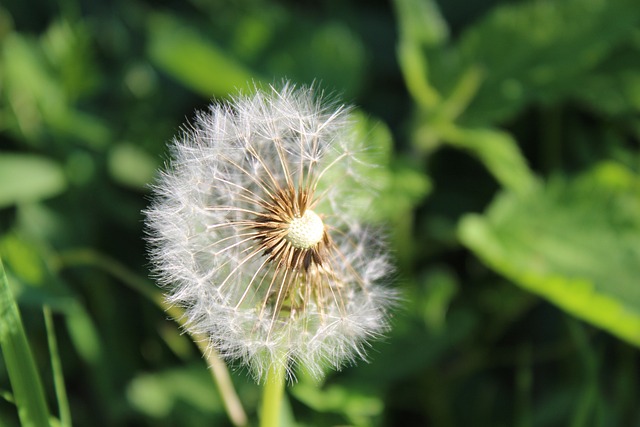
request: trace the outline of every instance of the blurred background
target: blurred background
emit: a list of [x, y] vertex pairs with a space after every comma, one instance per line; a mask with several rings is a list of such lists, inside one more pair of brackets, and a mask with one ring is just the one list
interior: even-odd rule
[[[81, 426], [232, 426], [199, 350], [160, 307], [146, 256], [142, 217], [156, 169], [167, 160], [166, 145], [196, 110], [256, 83], [278, 83], [285, 77], [299, 84], [314, 83], [357, 108], [358, 121], [383, 156], [375, 177], [383, 183], [376, 214], [387, 227], [399, 270], [393, 284], [404, 296], [388, 337], [372, 344], [369, 362], [331, 374], [320, 385], [303, 376], [287, 392], [286, 418], [289, 426], [640, 426], [640, 20], [638, 0], [409, 0], [385, 1], [168, 0], [4, 0], [0, 6], [0, 254], [19, 308], [52, 416], [60, 416], [52, 363], [60, 362], [73, 424]], [[260, 390], [242, 368], [232, 366], [230, 374], [252, 425], [256, 424]], [[0, 362], [0, 426], [19, 426], [6, 366]], [[53, 326], [46, 329], [43, 305], [51, 309]]]

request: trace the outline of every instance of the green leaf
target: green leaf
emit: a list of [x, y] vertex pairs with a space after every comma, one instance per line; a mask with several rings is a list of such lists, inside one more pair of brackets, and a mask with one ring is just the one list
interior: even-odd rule
[[132, 380], [127, 389], [127, 398], [135, 408], [147, 415], [157, 418], [167, 417], [178, 404], [185, 404], [200, 411], [208, 413], [219, 413], [223, 411], [221, 401], [213, 383], [201, 365], [171, 370], [150, 374], [141, 375]]
[[169, 15], [161, 14], [155, 14], [150, 19], [148, 29], [149, 44], [148, 53], [152, 62], [185, 85], [207, 97], [216, 96], [224, 96], [246, 87], [254, 81], [258, 82], [260, 78], [211, 41], [207, 41], [205, 37], [186, 23], [181, 22]]
[[419, 105], [424, 108], [434, 108], [440, 101], [440, 95], [429, 80], [429, 65], [422, 49], [430, 49], [441, 45], [448, 39], [448, 28], [438, 9], [437, 5], [434, 1], [406, 0], [397, 0], [394, 2], [400, 30], [400, 38], [398, 46], [398, 56], [401, 68], [409, 91]]
[[547, 299], [569, 313], [590, 322], [635, 345], [640, 346], [640, 287], [637, 282], [640, 275], [640, 178], [616, 163], [603, 163], [592, 171], [575, 180], [553, 180], [544, 188], [538, 187], [521, 197], [507, 191], [498, 197], [484, 215], [466, 215], [460, 224], [459, 233], [461, 241], [489, 266], [518, 285]]
[[40, 48], [35, 42], [15, 33], [11, 33], [3, 41], [0, 52], [1, 58], [0, 64], [3, 80], [3, 93], [7, 98], [7, 106], [11, 108], [15, 121], [15, 126], [25, 139], [29, 140], [38, 138], [42, 132], [43, 122], [48, 122], [50, 118], [64, 116], [68, 111], [65, 94], [60, 84], [55, 80]]
[[49, 415], [40, 378], [26, 336], [19, 311], [12, 294], [1, 260], [0, 261], [0, 344], [13, 390], [13, 397], [17, 406], [20, 420], [23, 427], [38, 427], [49, 426]]
[[585, 77], [583, 84], [575, 88], [572, 95], [589, 106], [592, 110], [612, 116], [626, 115], [631, 116], [640, 112], [640, 72], [640, 46], [636, 47], [621, 49], [608, 57], [596, 70]]
[[[388, 211], [384, 203], [376, 197], [378, 192], [383, 193], [390, 189], [393, 178], [390, 168], [392, 143], [391, 134], [388, 128], [380, 121], [366, 116], [363, 112], [354, 111], [353, 118], [352, 138], [360, 144], [354, 149], [354, 160], [337, 165], [322, 172], [324, 179], [319, 183], [317, 191], [321, 192], [326, 190], [326, 186], [337, 182], [346, 190], [340, 203], [348, 204], [351, 208], [351, 214], [371, 222], [379, 222], [386, 218], [382, 216]], [[320, 200], [318, 208], [319, 212], [331, 210], [324, 204], [331, 203], [326, 198]], [[374, 189], [368, 193], [361, 191], [365, 182], [365, 187]], [[336, 155], [337, 151], [331, 154]]]
[[[34, 243], [23, 235], [16, 232], [10, 232], [0, 237], [0, 254], [3, 258], [11, 275], [20, 283], [35, 287], [41, 288], [45, 287], [51, 283], [51, 276], [43, 259], [42, 254]], [[17, 283], [14, 281], [14, 290]]]
[[[73, 104], [74, 98], [87, 90], [83, 84], [78, 84], [75, 80], [92, 81], [94, 76], [82, 74], [87, 69], [83, 63], [75, 61], [79, 58], [83, 58], [82, 52], [78, 52], [78, 46], [61, 46], [74, 41], [60, 36], [54, 25], [49, 36], [42, 41], [37, 41], [16, 33], [9, 34], [0, 46], [0, 72], [4, 92], [0, 92], [11, 113], [7, 127], [17, 133], [24, 141], [43, 148], [49, 143], [48, 137], [52, 135], [61, 137], [61, 143], [68, 143], [71, 137], [80, 143], [96, 148], [104, 147], [110, 139], [110, 130], [106, 123], [97, 117], [79, 110]], [[74, 52], [74, 64], [66, 64], [58, 63], [58, 50], [62, 48]], [[81, 79], [73, 75], [66, 75], [66, 70], [83, 75]], [[55, 61], [52, 65], [47, 55]]]
[[150, 184], [154, 177], [158, 164], [151, 156], [134, 144], [128, 143], [122, 143], [116, 145], [110, 150], [108, 160], [108, 167], [110, 172], [114, 179], [123, 184], [136, 189], [143, 189]]
[[384, 408], [384, 405], [379, 397], [369, 393], [349, 388], [336, 384], [319, 389], [316, 385], [310, 382], [300, 382], [290, 389], [293, 396], [317, 412], [333, 412], [343, 414], [356, 425], [368, 425], [366, 421], [381, 414]]
[[458, 281], [454, 274], [446, 269], [437, 267], [429, 270], [424, 280], [424, 295], [421, 299], [421, 307], [426, 326], [436, 333], [440, 333], [446, 330], [446, 315], [449, 308], [459, 289]]
[[497, 7], [485, 18], [462, 35], [456, 47], [450, 51], [443, 51], [429, 57], [433, 70], [435, 86], [445, 94], [470, 68], [479, 67], [484, 70], [484, 82], [463, 117], [468, 122], [485, 124], [508, 118], [532, 101], [551, 101], [581, 85], [581, 79], [605, 59], [610, 51], [622, 41], [630, 36], [640, 21], [640, 8], [635, 0], [544, 0], [519, 3]]
[[24, 202], [31, 202], [55, 196], [61, 193], [66, 189], [67, 183], [62, 168], [56, 163], [45, 158], [32, 155], [12, 154], [1, 153], [0, 158], [0, 208]]

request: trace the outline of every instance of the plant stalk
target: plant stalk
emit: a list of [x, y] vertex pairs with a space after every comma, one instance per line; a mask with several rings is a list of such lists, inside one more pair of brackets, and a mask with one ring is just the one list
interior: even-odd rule
[[266, 380], [263, 393], [260, 427], [279, 427], [280, 423], [282, 403], [284, 392], [285, 377], [286, 369], [284, 364], [276, 364], [270, 368], [267, 374]]

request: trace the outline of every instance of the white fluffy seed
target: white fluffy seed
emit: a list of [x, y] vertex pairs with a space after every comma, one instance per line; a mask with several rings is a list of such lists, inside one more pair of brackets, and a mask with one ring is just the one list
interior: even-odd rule
[[[186, 331], [202, 334], [223, 358], [247, 366], [258, 382], [275, 366], [284, 367], [293, 379], [296, 366], [319, 378], [331, 367], [338, 369], [365, 356], [369, 341], [389, 330], [388, 313], [396, 294], [384, 285], [393, 269], [378, 228], [361, 224], [363, 215], [373, 204], [375, 182], [364, 175], [368, 149], [348, 107], [323, 102], [319, 92], [286, 84], [280, 89], [268, 88], [241, 95], [198, 114], [192, 124], [172, 142], [172, 160], [154, 187], [154, 203], [145, 211], [155, 271], [166, 292], [168, 302], [185, 308]], [[291, 212], [303, 212], [299, 218], [290, 218]]]

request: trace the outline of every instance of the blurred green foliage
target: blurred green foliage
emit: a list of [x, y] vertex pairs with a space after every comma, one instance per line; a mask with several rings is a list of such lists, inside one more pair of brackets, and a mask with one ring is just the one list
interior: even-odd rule
[[[60, 360], [74, 425], [163, 426], [231, 425], [219, 394], [196, 347], [155, 303], [158, 291], [148, 275], [141, 215], [154, 173], [167, 157], [166, 144], [195, 110], [254, 84], [290, 79], [300, 84], [315, 84], [357, 106], [361, 133], [368, 136], [380, 167], [370, 173], [382, 186], [374, 220], [386, 222], [399, 267], [395, 284], [404, 296], [389, 337], [372, 345], [371, 362], [330, 374], [321, 385], [302, 375], [288, 393], [285, 418], [288, 425], [428, 426], [640, 426], [640, 155], [640, 8], [635, 0], [456, 0], [338, 1], [302, 2], [267, 0], [215, 1], [161, 1], [5, 0], [0, 7], [0, 250], [12, 292], [3, 292], [2, 307], [9, 307], [11, 295], [16, 298], [51, 414], [59, 417], [55, 361]], [[0, 425], [20, 425], [5, 356], [0, 368]], [[252, 422], [256, 419], [260, 390], [240, 368], [232, 371], [233, 381]], [[53, 328], [45, 326], [44, 304], [53, 312]], [[16, 317], [3, 309], [0, 330]], [[58, 354], [51, 355], [47, 338], [57, 337]]]

